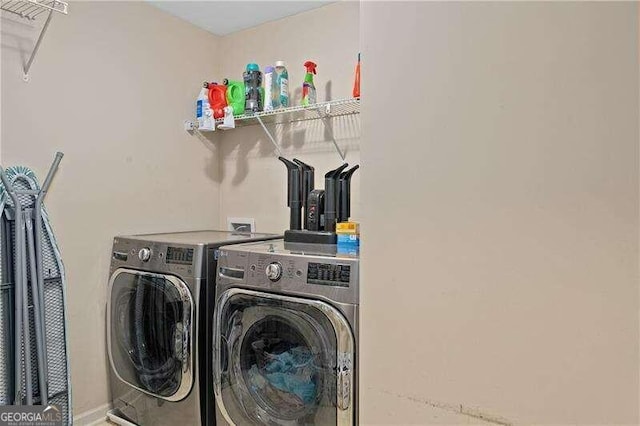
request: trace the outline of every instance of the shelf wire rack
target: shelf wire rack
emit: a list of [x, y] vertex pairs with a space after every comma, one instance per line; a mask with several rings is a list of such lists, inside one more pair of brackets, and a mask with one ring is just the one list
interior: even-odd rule
[[[338, 100], [322, 102], [307, 106], [296, 106], [268, 111], [264, 111], [253, 114], [246, 114], [240, 115], [234, 118], [236, 127], [241, 127], [262, 124], [283, 124], [309, 120], [324, 119], [355, 114], [359, 113], [360, 102], [359, 98], [351, 98]], [[218, 119], [215, 124], [221, 124], [224, 120]]]
[[[359, 114], [360, 110], [360, 98], [343, 99], [321, 102], [307, 106], [296, 106], [278, 109], [270, 111], [263, 111], [252, 114], [245, 114], [234, 117], [236, 128], [249, 126], [260, 125], [274, 147], [278, 156], [282, 156], [281, 150], [272, 133], [266, 126], [271, 125], [285, 124], [313, 120], [320, 120], [329, 134], [331, 140], [338, 154], [343, 161], [345, 158], [345, 154], [340, 148], [333, 133], [330, 121], [332, 118]], [[197, 124], [193, 121], [185, 120], [185, 128], [190, 131], [197, 130]], [[224, 119], [218, 119], [215, 123], [216, 128], [223, 123]]]
[[39, 16], [48, 12], [45, 22], [41, 30], [34, 47], [28, 60], [23, 67], [23, 80], [29, 82], [29, 71], [54, 14], [53, 12], [68, 15], [68, 3], [60, 0], [0, 0], [0, 10], [4, 11], [30, 21], [35, 21]]
[[15, 14], [25, 19], [34, 20], [40, 15], [46, 12], [51, 11], [58, 12], [64, 14], [68, 14], [68, 3], [60, 0], [2, 0], [0, 3], [0, 8], [1, 10]]

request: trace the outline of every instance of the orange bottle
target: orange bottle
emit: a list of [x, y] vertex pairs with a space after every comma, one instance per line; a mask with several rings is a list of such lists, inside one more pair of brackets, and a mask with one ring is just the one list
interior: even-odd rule
[[360, 98], [360, 52], [358, 55], [358, 60], [356, 69], [355, 74], [355, 79], [352, 93], [354, 98]]

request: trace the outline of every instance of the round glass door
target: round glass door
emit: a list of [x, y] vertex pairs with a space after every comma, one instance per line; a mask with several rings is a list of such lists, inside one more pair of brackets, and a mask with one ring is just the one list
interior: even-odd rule
[[287, 425], [310, 424], [336, 424], [339, 416], [336, 391], [338, 384], [338, 341], [335, 328], [324, 312], [312, 305], [291, 300], [280, 299], [275, 295], [271, 298], [258, 297], [240, 292], [228, 298], [222, 306], [218, 306], [216, 332], [218, 332], [216, 358], [216, 395], [219, 407], [230, 422], [237, 424], [278, 424]]
[[151, 395], [172, 401], [183, 399], [189, 393], [192, 383], [192, 346], [193, 302], [187, 285], [176, 277], [129, 270], [118, 270], [112, 277], [109, 305], [109, 353], [112, 367], [120, 379], [132, 386]]

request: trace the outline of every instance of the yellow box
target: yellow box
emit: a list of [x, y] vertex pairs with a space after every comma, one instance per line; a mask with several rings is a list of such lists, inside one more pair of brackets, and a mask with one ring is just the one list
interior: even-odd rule
[[358, 235], [360, 234], [359, 229], [359, 223], [355, 222], [341, 222], [336, 224], [336, 234], [341, 235], [339, 234], [348, 235]]

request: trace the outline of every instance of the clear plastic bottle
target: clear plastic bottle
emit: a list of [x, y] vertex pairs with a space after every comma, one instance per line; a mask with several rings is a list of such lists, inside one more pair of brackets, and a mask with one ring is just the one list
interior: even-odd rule
[[270, 66], [266, 66], [264, 73], [264, 102], [263, 100], [264, 111], [270, 111], [274, 109], [273, 102], [275, 97], [273, 92], [274, 86], [273, 82], [275, 73], [274, 71], [274, 67]]
[[288, 72], [285, 66], [284, 61], [276, 61], [275, 63], [274, 86], [273, 84], [274, 98], [274, 108], [285, 108], [290, 106], [289, 95], [289, 91], [288, 87], [289, 81]]
[[208, 95], [209, 91], [209, 82], [204, 82], [202, 88], [196, 101], [196, 116], [199, 130], [215, 130], [215, 120], [213, 116], [213, 112], [211, 108]]

